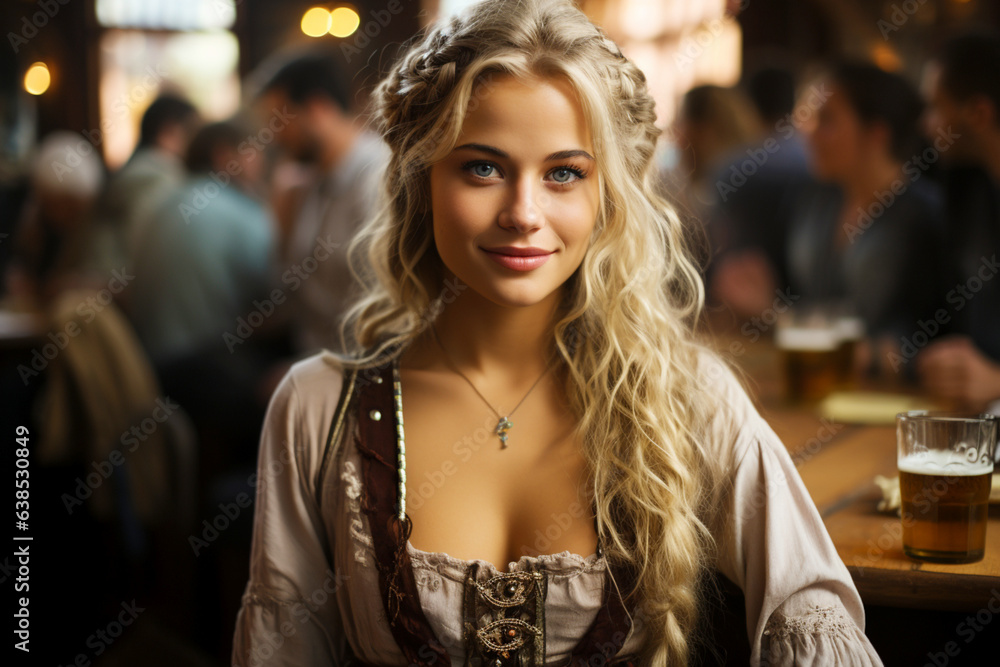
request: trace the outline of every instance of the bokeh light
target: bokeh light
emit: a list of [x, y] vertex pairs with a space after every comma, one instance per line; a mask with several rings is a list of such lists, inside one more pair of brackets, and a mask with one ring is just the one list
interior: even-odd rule
[[329, 30], [330, 34], [336, 37], [345, 37], [349, 36], [355, 32], [360, 24], [360, 18], [358, 14], [354, 9], [347, 7], [338, 7], [331, 12], [331, 26]]
[[33, 95], [41, 95], [47, 91], [51, 82], [51, 75], [47, 65], [42, 62], [36, 62], [30, 66], [25, 75], [24, 80], [24, 87], [27, 92]]
[[326, 34], [331, 28], [332, 19], [331, 14], [328, 10], [322, 7], [313, 7], [305, 12], [301, 21], [301, 29], [304, 34], [311, 37], [320, 37]]

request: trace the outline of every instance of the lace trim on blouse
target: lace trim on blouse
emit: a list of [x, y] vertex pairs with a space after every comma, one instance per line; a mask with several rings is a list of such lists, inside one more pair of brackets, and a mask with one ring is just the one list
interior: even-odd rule
[[790, 617], [778, 612], [772, 615], [765, 627], [763, 634], [774, 639], [787, 639], [794, 635], [815, 634], [848, 637], [856, 628], [855, 624], [846, 615], [842, 609], [832, 606], [821, 607], [815, 606], [801, 616]]
[[[596, 554], [584, 557], [566, 550], [555, 554], [542, 554], [538, 556], [523, 556], [513, 564], [513, 571], [527, 572], [526, 563], [544, 563], [544, 569], [547, 574], [577, 574], [595, 572], [602, 572], [607, 568], [604, 559]], [[421, 566], [444, 573], [445, 569], [464, 572], [471, 563], [477, 562], [492, 569], [492, 563], [479, 559], [462, 560], [443, 552], [429, 552], [420, 550], [408, 544], [407, 549], [414, 565]]]

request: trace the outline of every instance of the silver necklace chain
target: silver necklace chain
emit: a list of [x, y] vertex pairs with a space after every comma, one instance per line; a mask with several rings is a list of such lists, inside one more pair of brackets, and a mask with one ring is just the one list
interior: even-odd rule
[[501, 441], [501, 448], [507, 448], [507, 432], [513, 425], [509, 418], [520, 406], [541, 380], [548, 372], [551, 368], [551, 364], [547, 365], [545, 370], [518, 403], [515, 408], [505, 415], [501, 415], [483, 395], [479, 391], [467, 376], [461, 372], [448, 353], [438, 337], [435, 326], [431, 322], [431, 330], [435, 340], [441, 349], [448, 363], [454, 371], [460, 375], [472, 388], [476, 393], [490, 408], [498, 418], [498, 422], [494, 433], [498, 435]]

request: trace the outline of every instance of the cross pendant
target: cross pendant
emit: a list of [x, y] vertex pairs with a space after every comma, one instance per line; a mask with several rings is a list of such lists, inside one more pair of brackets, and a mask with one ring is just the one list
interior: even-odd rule
[[507, 432], [514, 424], [504, 415], [499, 421], [496, 427], [495, 433], [499, 436], [502, 444], [502, 448], [507, 448], [507, 438], [508, 440]]

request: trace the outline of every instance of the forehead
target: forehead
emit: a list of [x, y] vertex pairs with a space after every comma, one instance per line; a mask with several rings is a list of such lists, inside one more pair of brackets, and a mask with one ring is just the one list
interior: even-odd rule
[[528, 79], [497, 73], [488, 75], [474, 87], [460, 134], [459, 143], [492, 137], [493, 141], [503, 141], [525, 146], [534, 146], [541, 152], [558, 143], [558, 149], [591, 147], [591, 133], [578, 95], [567, 79], [556, 76], [533, 76]]

